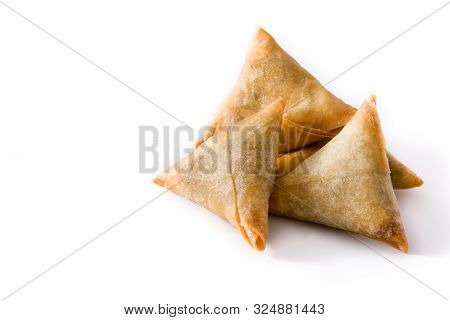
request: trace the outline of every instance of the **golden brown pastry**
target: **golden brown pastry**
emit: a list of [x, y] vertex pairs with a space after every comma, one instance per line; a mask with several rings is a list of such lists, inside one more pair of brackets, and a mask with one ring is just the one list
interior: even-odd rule
[[[287, 153], [282, 155], [277, 159], [276, 172], [277, 177], [285, 176], [299, 165], [306, 159], [321, 149], [331, 139], [327, 138], [309, 145], [308, 146], [293, 152]], [[405, 189], [422, 186], [423, 182], [422, 179], [418, 177], [415, 173], [403, 164], [387, 151], [386, 150], [389, 165], [392, 184], [394, 189]]]
[[284, 152], [297, 149], [325, 137], [333, 137], [330, 131], [343, 126], [354, 115], [354, 109], [333, 95], [316, 80], [308, 71], [303, 68], [276, 43], [274, 39], [263, 29], [259, 28], [250, 49], [238, 80], [230, 96], [226, 99], [211, 125], [210, 130], [205, 133], [203, 139], [198, 144], [212, 136], [216, 130], [222, 126], [226, 126], [236, 122], [260, 110], [263, 106], [280, 97], [284, 99], [286, 106], [283, 117], [282, 134], [280, 145], [280, 152]]
[[[289, 54], [285, 52], [267, 32], [259, 28], [253, 41], [240, 75], [232, 92], [223, 104], [201, 140], [196, 143], [197, 146], [210, 137], [223, 126], [228, 126], [249, 116], [259, 111], [263, 106], [280, 97], [284, 99], [286, 106], [283, 116], [280, 140], [279, 152], [283, 153], [301, 148], [325, 138], [332, 138], [352, 117], [357, 110], [336, 97], [324, 87], [306, 70], [297, 63]], [[422, 182], [414, 173], [400, 162], [396, 161], [399, 166], [393, 169], [393, 177], [396, 186], [401, 185], [403, 189], [419, 186]]]
[[270, 202], [270, 213], [322, 224], [363, 235], [378, 240], [383, 241], [402, 251], [407, 252], [408, 244], [400, 218], [398, 206], [391, 182], [388, 161], [386, 154], [383, 136], [375, 106], [375, 97], [371, 96], [351, 120], [336, 137], [288, 174], [276, 180], [275, 187]]
[[261, 250], [265, 248], [268, 231], [268, 207], [275, 177], [275, 166], [277, 154], [281, 121], [281, 115], [284, 107], [284, 103], [281, 99], [276, 101], [261, 111], [237, 123], [231, 128], [222, 127], [214, 136], [197, 148], [192, 153], [166, 172], [157, 177], [154, 182], [171, 190], [203, 206], [224, 218], [241, 231], [244, 238], [257, 250]]
[[396, 158], [388, 151], [386, 151], [389, 162], [390, 172], [392, 182], [394, 189], [407, 189], [421, 186], [423, 184], [423, 180], [418, 176], [410, 169], [401, 162]]

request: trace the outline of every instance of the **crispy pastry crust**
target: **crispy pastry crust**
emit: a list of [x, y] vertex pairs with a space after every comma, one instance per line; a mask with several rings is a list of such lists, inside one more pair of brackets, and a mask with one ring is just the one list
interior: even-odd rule
[[222, 127], [218, 132], [176, 165], [156, 178], [154, 182], [171, 190], [201, 205], [225, 219], [237, 228], [252, 247], [258, 250], [265, 250], [268, 233], [268, 207], [275, 177], [275, 166], [277, 154], [282, 113], [284, 108], [284, 102], [279, 99], [261, 111], [237, 123], [231, 128]]
[[239, 121], [248, 115], [256, 112], [269, 103], [280, 97], [284, 99], [286, 106], [284, 111], [280, 144], [280, 152], [285, 152], [305, 146], [324, 137], [330, 136], [329, 132], [344, 125], [353, 116], [355, 109], [337, 98], [326, 89], [306, 70], [277, 44], [273, 37], [260, 27], [255, 36], [240, 75], [232, 92], [223, 104], [210, 126], [210, 130], [205, 133], [203, 138], [198, 145], [209, 138], [221, 127]]
[[288, 174], [276, 180], [275, 188], [270, 201], [270, 213], [326, 225], [340, 229], [361, 234], [371, 238], [385, 242], [402, 251], [407, 252], [408, 247], [389, 173], [390, 171], [381, 128], [375, 106], [375, 97], [371, 96], [353, 118], [336, 137], [314, 154], [303, 161], [303, 165], [297, 167]]

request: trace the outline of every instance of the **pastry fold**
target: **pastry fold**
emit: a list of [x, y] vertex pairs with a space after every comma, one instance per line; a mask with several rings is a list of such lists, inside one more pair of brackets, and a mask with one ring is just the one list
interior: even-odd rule
[[[234, 88], [229, 96], [224, 102], [203, 136], [196, 144], [197, 146], [210, 137], [223, 126], [228, 126], [241, 120], [259, 111], [266, 105], [279, 97], [284, 99], [286, 105], [282, 120], [279, 149], [280, 154], [302, 148], [325, 138], [333, 138], [336, 134], [355, 114], [356, 109], [340, 100], [330, 92], [316, 79], [277, 44], [273, 37], [264, 30], [259, 28], [248, 53], [243, 67]], [[401, 188], [409, 188], [418, 186], [423, 182], [412, 171], [395, 159], [394, 162], [399, 166], [392, 170], [396, 187], [401, 184]]]
[[385, 242], [402, 251], [407, 252], [408, 246], [391, 181], [388, 160], [386, 154], [384, 141], [376, 108], [375, 96], [371, 96], [339, 134], [319, 150], [305, 160], [288, 174], [276, 180], [275, 187], [270, 202], [270, 213], [305, 221], [313, 222], [356, 233]]
[[276, 169], [276, 173], [277, 177], [281, 177], [287, 174], [293, 170], [305, 160], [321, 149], [324, 145], [331, 140], [327, 138], [315, 143], [309, 145], [296, 151], [286, 153], [282, 155], [277, 158]]
[[269, 199], [273, 189], [282, 113], [284, 109], [284, 102], [280, 98], [259, 112], [249, 116], [229, 127], [222, 126], [213, 136], [174, 166], [157, 177], [154, 182], [171, 190], [201, 205], [225, 219], [239, 230], [245, 239], [257, 250], [265, 249], [268, 232], [268, 213]]

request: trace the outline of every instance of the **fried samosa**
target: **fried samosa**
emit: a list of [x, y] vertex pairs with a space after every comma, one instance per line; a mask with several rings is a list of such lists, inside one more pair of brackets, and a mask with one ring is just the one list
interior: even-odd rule
[[279, 97], [284, 99], [286, 106], [284, 111], [280, 145], [280, 152], [294, 150], [326, 137], [333, 137], [332, 130], [343, 126], [350, 120], [354, 113], [354, 109], [333, 95], [325, 88], [306, 70], [297, 63], [291, 56], [287, 54], [265, 30], [260, 27], [253, 41], [242, 70], [233, 91], [223, 104], [210, 126], [209, 130], [205, 132], [203, 138], [197, 145], [208, 139], [218, 129], [222, 126], [226, 126], [260, 110], [263, 106]]
[[[284, 153], [302, 148], [314, 142], [327, 138], [333, 138], [336, 134], [353, 116], [357, 110], [336, 97], [276, 43], [273, 37], [264, 30], [259, 28], [252, 44], [237, 82], [229, 97], [224, 102], [201, 140], [196, 143], [196, 147], [210, 137], [223, 126], [228, 126], [249, 116], [259, 111], [263, 106], [279, 97], [284, 99], [286, 106], [283, 115], [279, 149], [279, 153]], [[393, 179], [401, 181], [394, 184], [404, 188], [411, 188], [421, 185], [421, 180], [411, 170], [397, 161], [399, 165], [394, 172]]]
[[197, 148], [192, 153], [166, 172], [157, 177], [154, 182], [171, 190], [201, 205], [225, 219], [237, 228], [252, 247], [262, 251], [265, 247], [268, 231], [268, 210], [269, 200], [275, 178], [275, 168], [278, 148], [281, 117], [284, 107], [284, 102], [280, 99], [253, 115], [248, 117], [231, 127], [222, 127], [214, 136]]
[[352, 119], [335, 138], [303, 162], [288, 174], [276, 180], [274, 190], [270, 202], [270, 213], [305, 221], [313, 222], [356, 233], [385, 242], [402, 251], [407, 252], [408, 246], [391, 181], [389, 168], [382, 131], [376, 109], [375, 96], [366, 100], [361, 108]]

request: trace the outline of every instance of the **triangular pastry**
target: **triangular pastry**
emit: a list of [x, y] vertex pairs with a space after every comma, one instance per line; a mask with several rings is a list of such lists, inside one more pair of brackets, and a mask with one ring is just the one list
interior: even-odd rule
[[203, 138], [197, 145], [208, 139], [218, 129], [222, 126], [226, 126], [260, 110], [263, 106], [280, 97], [284, 99], [286, 106], [283, 118], [280, 147], [280, 152], [284, 152], [297, 149], [325, 137], [330, 137], [330, 131], [343, 126], [350, 120], [354, 113], [354, 109], [336, 97], [325, 88], [306, 70], [302, 67], [278, 45], [271, 35], [261, 28], [259, 28], [248, 53], [242, 70], [235, 86], [230, 96], [226, 99], [212, 123], [209, 130], [205, 132]]
[[[277, 159], [276, 172], [277, 177], [285, 176], [299, 165], [306, 159], [321, 149], [331, 139], [327, 138], [309, 145], [296, 151], [290, 152], [282, 155]], [[422, 186], [423, 180], [419, 177], [411, 170], [393, 156], [393, 155], [386, 151], [389, 165], [392, 184], [394, 189], [405, 189]]]
[[239, 229], [246, 240], [257, 250], [261, 250], [265, 248], [268, 231], [268, 210], [269, 200], [273, 187], [281, 121], [281, 115], [284, 107], [284, 103], [281, 99], [276, 101], [261, 111], [238, 122], [234, 126], [229, 128], [223, 127], [210, 139], [197, 148], [192, 153], [166, 172], [157, 177], [154, 182], [171, 190], [203, 206], [222, 217]]
[[[283, 117], [280, 137], [279, 152], [283, 153], [298, 149], [325, 138], [332, 138], [353, 116], [357, 110], [336, 97], [277, 44], [273, 37], [264, 30], [259, 28], [248, 53], [242, 70], [235, 86], [230, 95], [224, 102], [200, 141], [196, 142], [196, 147], [210, 137], [223, 126], [228, 126], [257, 112], [267, 104], [281, 96], [284, 100], [286, 105]], [[393, 176], [394, 181], [399, 180], [396, 186], [400, 185], [404, 188], [412, 188], [420, 185], [421, 181], [411, 170], [397, 161], [399, 165]]]
[[360, 234], [378, 240], [383, 241], [400, 250], [407, 252], [408, 245], [400, 217], [397, 203], [390, 178], [388, 161], [379, 120], [375, 106], [375, 99], [372, 95], [371, 99], [366, 100], [361, 108], [337, 136], [317, 152], [305, 160], [290, 173], [276, 180], [275, 187], [270, 202], [270, 213], [322, 224]]

